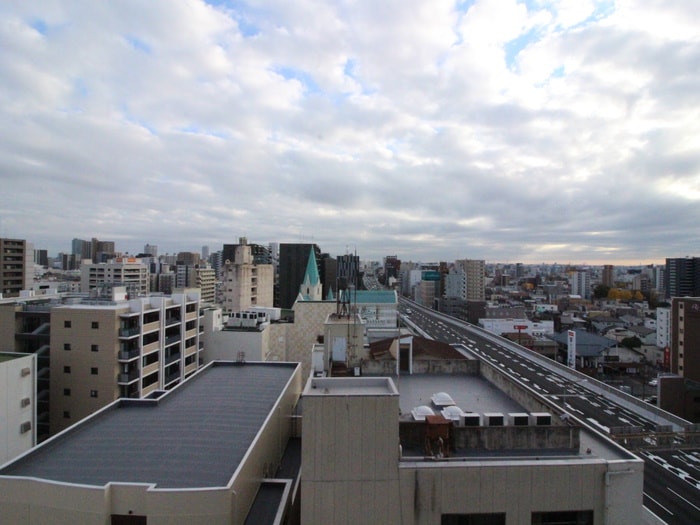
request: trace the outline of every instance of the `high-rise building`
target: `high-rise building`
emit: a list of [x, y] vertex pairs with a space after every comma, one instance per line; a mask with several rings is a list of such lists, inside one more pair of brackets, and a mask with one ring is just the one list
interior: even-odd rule
[[[321, 249], [315, 244], [301, 243], [297, 244], [289, 243], [280, 243], [279, 264], [279, 302], [276, 306], [285, 309], [290, 309], [294, 304], [298, 296], [300, 287], [304, 279], [308, 263], [310, 250], [314, 251], [317, 263], [321, 261]], [[318, 268], [319, 276], [322, 269]]]
[[601, 281], [603, 285], [612, 288], [614, 285], [614, 265], [604, 265], [603, 268]]
[[571, 295], [578, 295], [584, 299], [591, 299], [591, 291], [590, 272], [583, 270], [585, 271], [575, 271], [571, 273]]
[[485, 283], [486, 277], [485, 260], [464, 259], [456, 261], [456, 265], [462, 268], [462, 270], [466, 275], [466, 292], [468, 301], [485, 301]]
[[671, 302], [671, 371], [686, 379], [700, 382], [700, 297], [674, 297]]
[[666, 298], [680, 297], [696, 297], [700, 296], [700, 257], [688, 257], [684, 258], [666, 258], [665, 284]]
[[209, 246], [205, 246], [207, 245], [201, 247], [201, 257], [203, 261], [208, 261], [210, 253]]
[[241, 244], [237, 245], [233, 253], [233, 260], [228, 259], [222, 270], [222, 290], [224, 310], [231, 312], [239, 312], [254, 307], [273, 307], [274, 273], [272, 264], [256, 264], [253, 257], [251, 247], [245, 243], [245, 239], [241, 239]]
[[33, 267], [33, 260], [34, 254], [32, 246], [24, 240], [18, 239], [0, 238], [0, 295], [7, 297], [16, 297], [20, 295], [20, 291], [31, 288], [33, 273], [30, 269]]
[[145, 254], [149, 254], [151, 257], [156, 258], [158, 257], [158, 246], [156, 245], [146, 244], [144, 247], [144, 252]]
[[358, 255], [343, 255], [337, 256], [337, 268], [336, 273], [338, 279], [344, 279], [348, 285], [353, 285], [359, 288], [360, 262]]

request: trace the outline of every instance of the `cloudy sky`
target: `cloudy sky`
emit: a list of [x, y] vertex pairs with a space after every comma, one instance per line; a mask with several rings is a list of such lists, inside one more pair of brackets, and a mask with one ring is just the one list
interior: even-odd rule
[[451, 260], [468, 257], [497, 262], [649, 263], [700, 252], [700, 2], [696, 0], [500, 0], [450, 1], [400, 0], [288, 1], [122, 0], [111, 2], [88, 0], [0, 1], [0, 236], [25, 238], [52, 253], [70, 250], [71, 238], [113, 240], [121, 251], [138, 252], [145, 243], [158, 244], [161, 252], [215, 250], [246, 235], [250, 242], [315, 242], [332, 255], [355, 251], [364, 259], [394, 254], [405, 260]]

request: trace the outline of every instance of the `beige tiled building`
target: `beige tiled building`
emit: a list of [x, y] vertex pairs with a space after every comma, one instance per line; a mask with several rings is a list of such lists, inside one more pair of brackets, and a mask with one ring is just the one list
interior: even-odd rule
[[169, 296], [150, 296], [127, 300], [124, 288], [114, 288], [112, 300], [95, 300], [57, 306], [51, 309], [50, 431], [52, 435], [110, 403], [120, 397], [137, 398], [147, 396], [154, 391], [172, 388], [199, 368], [200, 338], [200, 297], [198, 289], [186, 289]]

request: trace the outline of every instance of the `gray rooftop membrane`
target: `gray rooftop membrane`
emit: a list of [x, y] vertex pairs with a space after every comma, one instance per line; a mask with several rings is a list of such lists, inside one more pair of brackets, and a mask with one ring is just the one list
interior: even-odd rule
[[95, 417], [78, 424], [54, 440], [50, 440], [0, 471], [0, 475], [34, 477], [62, 482], [102, 486], [111, 482], [156, 484], [160, 488], [185, 488], [226, 486], [295, 370], [295, 364], [246, 364], [238, 367], [231, 363], [215, 363], [157, 401], [119, 402]]

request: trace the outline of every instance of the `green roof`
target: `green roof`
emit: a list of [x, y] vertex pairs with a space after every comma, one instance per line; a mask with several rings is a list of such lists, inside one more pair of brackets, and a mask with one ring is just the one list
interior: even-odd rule
[[312, 246], [310, 250], [309, 260], [308, 259], [304, 282], [306, 282], [307, 276], [310, 283], [315, 286], [320, 282], [320, 277], [318, 271], [315, 254]]
[[[392, 290], [360, 290], [353, 293], [356, 293], [356, 302], [368, 304], [371, 303], [396, 304], [398, 301], [396, 292]], [[351, 296], [351, 300], [355, 299]]]

